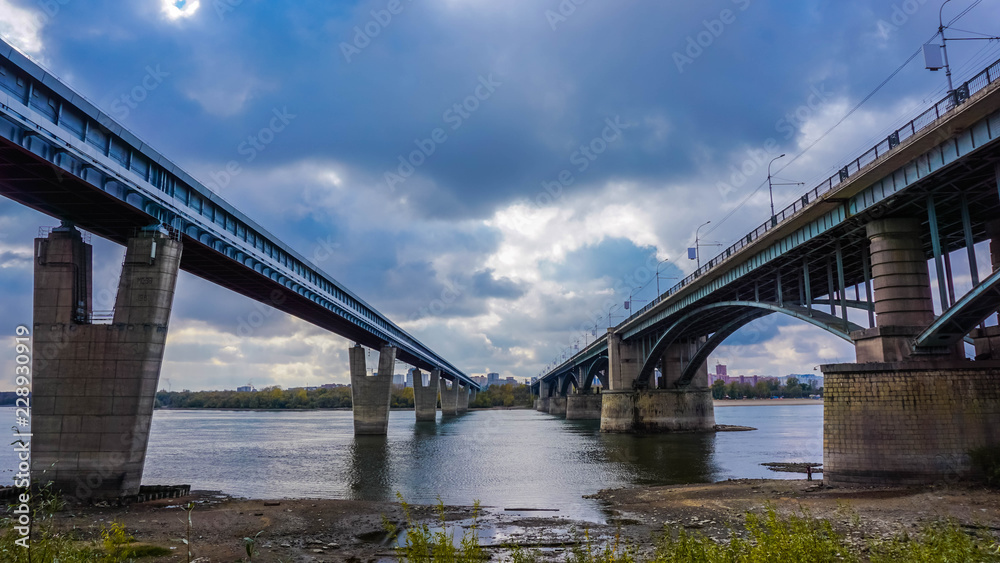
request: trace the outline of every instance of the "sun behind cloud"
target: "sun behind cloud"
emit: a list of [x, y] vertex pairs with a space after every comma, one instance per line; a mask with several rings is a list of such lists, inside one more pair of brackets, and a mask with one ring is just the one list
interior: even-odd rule
[[161, 0], [162, 7], [161, 10], [163, 14], [167, 19], [172, 21], [193, 16], [197, 12], [200, 7], [200, 0]]

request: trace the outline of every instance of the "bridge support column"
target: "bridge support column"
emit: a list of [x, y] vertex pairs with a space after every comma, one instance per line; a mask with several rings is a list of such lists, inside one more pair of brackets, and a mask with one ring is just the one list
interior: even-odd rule
[[158, 230], [144, 231], [128, 240], [112, 324], [91, 325], [91, 249], [74, 227], [65, 223], [46, 238], [35, 240], [34, 325], [32, 479], [39, 483], [50, 482], [69, 497], [82, 502], [137, 494], [142, 476], [149, 430], [183, 244]]
[[377, 374], [373, 376], [367, 376], [366, 351], [362, 346], [356, 345], [350, 349], [350, 366], [352, 390], [352, 405], [355, 435], [386, 435], [387, 431], [393, 374], [395, 365], [396, 347], [384, 346], [380, 350]]
[[703, 363], [690, 383], [682, 387], [677, 387], [683, 371], [701, 345], [696, 339], [673, 344], [667, 348], [660, 363], [663, 377], [661, 383], [667, 387], [662, 389], [614, 390], [602, 394], [601, 411], [601, 431], [621, 433], [655, 433], [701, 431], [711, 431], [715, 428], [714, 405], [707, 383], [707, 366]]
[[428, 421], [432, 422], [436, 420], [439, 390], [440, 370], [437, 369], [431, 370], [427, 386], [423, 384], [423, 375], [420, 370], [415, 368], [412, 372], [416, 421]]
[[[704, 343], [704, 339], [693, 339], [675, 343], [667, 348], [662, 357], [660, 363], [661, 379], [659, 389], [670, 389], [677, 388], [684, 370]], [[688, 385], [697, 388], [708, 388], [708, 373], [707, 362], [703, 362], [697, 369], [697, 373]]]
[[912, 355], [911, 340], [935, 319], [927, 264], [920, 235], [920, 222], [915, 219], [890, 218], [871, 222], [866, 227], [870, 245], [872, 282], [877, 327], [853, 332], [851, 336], [855, 343], [858, 363], [904, 361]]
[[466, 413], [469, 409], [470, 395], [470, 387], [463, 383], [458, 383], [457, 412], [460, 414]]
[[456, 380], [450, 382], [452, 386], [448, 387], [449, 381], [443, 379], [440, 386], [441, 404], [442, 416], [455, 416], [460, 413], [458, 409], [459, 403], [460, 383]]
[[557, 395], [549, 398], [548, 409], [548, 413], [557, 416], [565, 416], [567, 409], [567, 397]]
[[829, 484], [911, 484], [950, 483], [977, 477], [977, 470], [970, 462], [969, 452], [982, 447], [1000, 447], [1000, 361], [972, 361], [943, 359], [936, 361], [824, 365], [824, 481]]
[[602, 394], [585, 393], [581, 394], [571, 395], [566, 398], [566, 407], [565, 414], [567, 420], [598, 420], [601, 418]]

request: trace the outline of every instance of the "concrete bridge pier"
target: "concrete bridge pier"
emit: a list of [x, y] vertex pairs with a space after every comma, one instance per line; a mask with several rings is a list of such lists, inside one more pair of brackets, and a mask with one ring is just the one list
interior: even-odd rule
[[382, 346], [379, 356], [378, 370], [374, 376], [367, 376], [366, 351], [361, 345], [356, 345], [350, 349], [350, 365], [352, 392], [352, 405], [355, 435], [387, 435], [388, 420], [392, 381], [395, 364], [396, 348], [388, 345]]
[[702, 364], [691, 382], [679, 387], [682, 369], [688, 364], [700, 345], [699, 341], [678, 342], [668, 347], [662, 360], [664, 389], [646, 389], [638, 378], [641, 367], [641, 353], [639, 346], [625, 342], [617, 335], [609, 332], [609, 378], [612, 390], [602, 394], [601, 432], [636, 433], [651, 433], [705, 431], [712, 431], [715, 425], [713, 401], [707, 383], [707, 366]]
[[468, 412], [470, 399], [470, 386], [463, 382], [458, 383], [457, 410], [456, 408], [458, 414], [463, 414]]
[[416, 421], [428, 421], [432, 422], [436, 421], [439, 390], [440, 374], [440, 370], [435, 369], [430, 372], [428, 383], [424, 385], [422, 372], [416, 367], [412, 373], [413, 381], [414, 397]]
[[599, 420], [601, 417], [602, 395], [589, 392], [570, 395], [566, 398], [566, 410], [565, 415], [567, 420]]
[[550, 398], [548, 404], [548, 413], [557, 416], [565, 416], [567, 409], [567, 396], [559, 396], [557, 395]]
[[[824, 481], [829, 484], [904, 484], [953, 483], [977, 475], [968, 455], [979, 447], [1000, 447], [1000, 360], [969, 361], [952, 349], [936, 355], [913, 355], [911, 339], [934, 320], [927, 262], [920, 243], [919, 219], [885, 219], [868, 224], [877, 327], [850, 334], [856, 343], [857, 363], [821, 366], [825, 377], [824, 407]], [[993, 260], [997, 265], [997, 245], [993, 245]]]
[[128, 240], [113, 316], [110, 324], [92, 324], [92, 250], [75, 227], [65, 222], [45, 238], [35, 239], [33, 401], [31, 478], [37, 483], [50, 482], [70, 499], [85, 502], [137, 494], [143, 470], [153, 407], [183, 244], [158, 228], [144, 229]]
[[550, 399], [547, 397], [542, 397], [540, 396], [535, 398], [535, 410], [547, 413], [549, 409], [549, 403]]
[[442, 416], [455, 416], [459, 414], [459, 401], [460, 385], [457, 380], [452, 381], [442, 380], [440, 385], [441, 405]]

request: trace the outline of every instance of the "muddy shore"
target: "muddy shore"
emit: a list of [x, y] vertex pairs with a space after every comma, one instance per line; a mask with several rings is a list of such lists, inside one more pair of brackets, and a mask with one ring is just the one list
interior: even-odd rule
[[[584, 529], [598, 542], [620, 533], [635, 544], [651, 546], [654, 535], [666, 526], [697, 530], [720, 539], [729, 534], [729, 524], [739, 528], [746, 511], [762, 511], [768, 503], [785, 515], [805, 510], [814, 517], [829, 519], [838, 530], [857, 538], [890, 536], [944, 518], [954, 518], [964, 525], [1000, 529], [1000, 493], [975, 487], [893, 488], [848, 489], [823, 487], [819, 482], [800, 480], [732, 480], [718, 483], [605, 490], [592, 496], [602, 504], [607, 519], [601, 523], [568, 520], [556, 511], [519, 511], [506, 507], [483, 507], [479, 519], [481, 541], [498, 560], [505, 552], [503, 546], [513, 544], [541, 550], [543, 559], [559, 560]], [[273, 501], [238, 499], [210, 492], [195, 492], [189, 497], [148, 502], [124, 508], [100, 507], [72, 508], [56, 515], [52, 520], [61, 531], [74, 529], [81, 540], [99, 539], [100, 529], [113, 521], [122, 522], [139, 542], [170, 548], [172, 555], [144, 560], [156, 562], [185, 561], [186, 514], [182, 506], [194, 501], [191, 545], [197, 562], [238, 561], [245, 555], [242, 538], [259, 534], [256, 562], [394, 561], [393, 541], [385, 531], [385, 521], [401, 525], [406, 521], [402, 507], [398, 503], [333, 500], [282, 499]], [[445, 518], [460, 537], [474, 513], [472, 507], [446, 507]], [[411, 508], [413, 520], [439, 525], [436, 507], [416, 506]]]

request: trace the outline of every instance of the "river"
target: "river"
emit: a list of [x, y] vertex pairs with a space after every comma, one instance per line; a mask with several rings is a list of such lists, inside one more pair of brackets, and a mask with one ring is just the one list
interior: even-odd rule
[[[756, 427], [757, 431], [641, 436], [600, 434], [598, 421], [569, 421], [531, 410], [474, 411], [433, 423], [415, 423], [412, 411], [392, 411], [387, 437], [353, 437], [351, 411], [257, 411], [159, 410], [154, 413], [143, 484], [180, 484], [252, 498], [328, 498], [392, 500], [398, 491], [408, 502], [423, 503], [471, 504], [476, 499], [491, 507], [558, 509], [564, 517], [600, 519], [597, 503], [581, 498], [604, 488], [717, 481], [729, 478], [802, 478], [793, 474], [771, 472], [759, 464], [771, 461], [822, 461], [822, 405], [782, 405], [716, 408], [716, 423]], [[4, 446], [0, 452], [0, 478], [8, 484], [17, 462], [11, 446]], [[14, 420], [13, 408], [0, 408], [0, 420]]]

